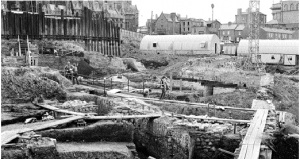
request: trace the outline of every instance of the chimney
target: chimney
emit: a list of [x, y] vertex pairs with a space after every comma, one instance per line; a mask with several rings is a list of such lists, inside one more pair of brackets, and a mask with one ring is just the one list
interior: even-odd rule
[[175, 20], [176, 13], [171, 13], [171, 17], [172, 21], [176, 21]]
[[242, 9], [240, 7], [237, 11], [237, 15], [241, 15], [242, 13]]
[[177, 14], [178, 19], [180, 19], [180, 14]]
[[229, 26], [233, 23], [230, 22], [228, 22], [228, 26]]

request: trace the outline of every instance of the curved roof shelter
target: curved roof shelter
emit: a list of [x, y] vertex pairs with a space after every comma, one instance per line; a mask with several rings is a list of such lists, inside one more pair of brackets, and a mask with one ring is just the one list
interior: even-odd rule
[[150, 35], [144, 36], [140, 44], [140, 50], [149, 51], [204, 51], [208, 52], [207, 51], [215, 53], [216, 49], [218, 52], [220, 49], [220, 41], [217, 35], [211, 34], [204, 34], [202, 35]]
[[[282, 54], [295, 55], [299, 55], [299, 40], [259, 40], [259, 53], [262, 54]], [[248, 55], [249, 51], [248, 50], [248, 40], [244, 40], [244, 39], [239, 42], [238, 50], [237, 48], [237, 54], [240, 55]]]

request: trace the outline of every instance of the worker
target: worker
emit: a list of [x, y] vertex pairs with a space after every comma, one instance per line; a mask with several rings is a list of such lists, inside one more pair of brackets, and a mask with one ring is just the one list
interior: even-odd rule
[[78, 71], [77, 66], [78, 68], [78, 63], [74, 63], [72, 66], [73, 78], [73, 86], [75, 83], [75, 79], [77, 83], [79, 86], [78, 77]]
[[72, 66], [69, 60], [67, 63], [67, 64], [64, 69], [64, 73], [66, 77], [67, 78], [71, 80], [72, 76], [72, 72], [73, 74], [72, 70]]
[[167, 91], [169, 87], [168, 88], [167, 80], [165, 76], [164, 75], [161, 79], [160, 84], [162, 91], [160, 98], [160, 100], [164, 99]]

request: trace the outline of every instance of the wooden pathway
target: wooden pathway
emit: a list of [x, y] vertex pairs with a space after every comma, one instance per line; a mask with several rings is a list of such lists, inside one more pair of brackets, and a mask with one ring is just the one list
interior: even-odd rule
[[[251, 109], [255, 109], [257, 111], [256, 112], [252, 120], [245, 137], [243, 140], [241, 150], [238, 159], [258, 159], [259, 157], [263, 133], [265, 126], [269, 110], [275, 110], [275, 107], [272, 102], [268, 102], [264, 100], [260, 100], [254, 99], [252, 103], [252, 105]], [[262, 90], [263, 88], [264, 87], [269, 86], [274, 84], [274, 77], [271, 75], [267, 73], [266, 75], [261, 77], [261, 79], [260, 84]], [[283, 120], [282, 113], [280, 117], [282, 121]]]
[[243, 139], [242, 146], [238, 159], [258, 159], [260, 151], [261, 142], [264, 128], [265, 126], [268, 113], [269, 110], [265, 109], [258, 109], [253, 119], [252, 119], [250, 127], [249, 127], [247, 132], [245, 138]]
[[22, 129], [19, 129], [11, 131], [5, 131], [1, 133], [1, 145], [5, 144], [9, 142], [18, 137], [19, 137], [19, 133], [22, 133], [30, 131], [35, 131], [42, 130], [47, 128], [52, 127], [63, 124], [69, 123], [76, 120], [81, 119], [84, 117], [82, 116], [74, 116], [72, 117], [60, 120], [57, 120], [46, 124], [42, 122], [40, 123], [42, 124], [31, 127]]

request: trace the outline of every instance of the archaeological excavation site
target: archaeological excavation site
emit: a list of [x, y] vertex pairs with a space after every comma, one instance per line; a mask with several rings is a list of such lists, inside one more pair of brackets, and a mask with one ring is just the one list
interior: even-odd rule
[[[1, 30], [1, 158], [6, 159], [299, 159], [299, 39], [279, 40], [257, 39], [253, 37], [245, 38], [238, 43], [225, 43], [221, 33], [188, 34], [184, 35], [172, 33], [145, 33], [136, 29], [132, 23], [139, 23], [134, 19], [138, 14], [137, 5], [133, 5], [131, 1], [93, 1], [2, 1]], [[164, 16], [171, 21], [169, 25], [175, 25], [173, 14], [161, 14], [160, 18], [156, 16], [156, 24], [163, 25], [157, 20]], [[259, 40], [259, 52], [252, 52], [255, 48], [249, 40]], [[175, 15], [179, 24], [187, 19]]]

